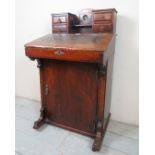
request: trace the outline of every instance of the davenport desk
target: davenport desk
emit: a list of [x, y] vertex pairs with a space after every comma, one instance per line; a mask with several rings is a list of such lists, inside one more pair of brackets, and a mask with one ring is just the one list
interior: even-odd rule
[[33, 60], [37, 60], [39, 70], [40, 70], [41, 99], [41, 103], [40, 118], [34, 124], [34, 128], [37, 129], [45, 123], [51, 124], [60, 127], [86, 135], [94, 138], [94, 142], [92, 148], [93, 151], [100, 149], [101, 145], [110, 117], [110, 107], [112, 72], [114, 50], [115, 48], [115, 33], [97, 33], [93, 32], [91, 33], [55, 33], [46, 35], [25, 45], [26, 56], [27, 56]]

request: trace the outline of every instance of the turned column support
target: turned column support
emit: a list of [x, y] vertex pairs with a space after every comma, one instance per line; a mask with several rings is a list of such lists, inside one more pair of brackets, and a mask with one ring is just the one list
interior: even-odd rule
[[100, 149], [102, 142], [103, 136], [103, 132], [104, 116], [104, 112], [105, 96], [106, 80], [106, 66], [100, 65], [99, 64], [98, 77], [98, 98], [97, 111], [97, 115], [96, 130], [96, 134], [95, 138], [92, 148], [93, 151], [101, 150]]
[[[34, 122], [33, 128], [36, 129], [40, 128], [40, 127], [46, 123], [46, 119], [47, 111], [45, 105], [46, 104], [42, 104], [45, 102], [43, 98], [44, 98], [42, 94], [41, 99], [41, 103], [42, 101], [40, 112], [40, 116], [38, 120]], [[41, 75], [43, 63], [41, 59], [28, 57], [33, 61], [36, 60], [37, 62], [37, 67], [39, 68], [40, 72], [40, 79], [41, 77]], [[48, 87], [46, 85], [44, 89], [44, 86], [42, 86], [42, 83], [41, 86], [43, 88], [40, 88], [45, 90], [43, 91], [46, 92], [48, 91]], [[44, 95], [48, 95], [46, 94], [44, 93]], [[39, 80], [43, 81], [41, 79]]]
[[43, 66], [42, 60], [41, 59], [29, 57], [30, 60], [32, 61], [36, 60], [37, 62], [37, 67], [40, 68]]

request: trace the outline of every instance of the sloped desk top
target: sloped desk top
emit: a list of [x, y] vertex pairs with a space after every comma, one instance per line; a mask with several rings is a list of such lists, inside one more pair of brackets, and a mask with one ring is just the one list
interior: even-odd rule
[[26, 55], [31, 58], [43, 58], [56, 59], [73, 61], [90, 62], [102, 62], [103, 60], [103, 52], [106, 51], [114, 35], [110, 34], [105, 34], [101, 33], [97, 34], [98, 33], [94, 33], [92, 34], [49, 34], [42, 37], [31, 42], [26, 44], [25, 46], [26, 50]]

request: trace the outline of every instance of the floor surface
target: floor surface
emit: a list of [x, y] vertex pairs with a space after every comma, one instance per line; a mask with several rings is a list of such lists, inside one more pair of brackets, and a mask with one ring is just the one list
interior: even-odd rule
[[39, 130], [35, 130], [32, 128], [34, 121], [39, 118], [40, 104], [37, 102], [17, 97], [16, 98], [16, 155], [138, 155], [139, 145], [138, 135], [139, 135], [138, 131], [139, 131], [138, 127], [125, 124], [113, 121], [110, 121], [106, 134], [104, 138], [101, 150], [98, 152], [92, 152], [91, 149], [93, 141], [91, 138], [72, 132], [50, 125], [46, 125]]

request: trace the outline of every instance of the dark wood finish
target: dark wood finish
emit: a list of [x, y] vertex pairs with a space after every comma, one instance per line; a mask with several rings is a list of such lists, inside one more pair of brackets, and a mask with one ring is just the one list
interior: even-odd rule
[[94, 22], [98, 21], [111, 20], [112, 20], [112, 12], [102, 13], [103, 12], [99, 13], [94, 13]]
[[49, 34], [34, 41], [25, 45], [26, 49], [26, 55], [32, 58], [43, 58], [54, 59], [72, 61], [89, 62], [96, 63], [94, 62], [102, 63], [103, 59], [103, 52], [107, 49], [108, 45], [108, 43], [112, 40], [113, 36], [110, 34], [82, 34], [78, 35], [74, 34], [52, 34], [54, 35]]
[[67, 33], [68, 32], [67, 28], [68, 29], [66, 24], [62, 25], [53, 25], [53, 32], [58, 33]]
[[67, 15], [63, 15], [62, 14], [58, 15], [53, 15], [53, 23], [55, 24], [66, 23], [67, 21]]
[[79, 21], [77, 17], [76, 16], [76, 15], [69, 13], [59, 13], [57, 14], [52, 14], [52, 32], [55, 33], [73, 33], [77, 32], [73, 29], [72, 30], [72, 26], [79, 23]]
[[[79, 18], [70, 13], [54, 14], [52, 16], [53, 32], [59, 34], [51, 34], [44, 36], [25, 45], [25, 54], [32, 60], [37, 60], [37, 66], [40, 71], [41, 101], [40, 117], [34, 124], [33, 128], [37, 129], [46, 123], [50, 124], [89, 136], [95, 139], [91, 149], [94, 151], [100, 150], [101, 144], [107, 128], [110, 117], [111, 92], [112, 74], [115, 44], [115, 40], [116, 10], [114, 9], [94, 10], [89, 9], [80, 11]], [[62, 34], [65, 33], [74, 33], [77, 32], [80, 34]]]
[[96, 33], [104, 32], [109, 33], [111, 33], [115, 34], [116, 22], [116, 17], [117, 11], [114, 9], [104, 9], [102, 10], [93, 10], [93, 24], [92, 31]]
[[40, 116], [38, 120], [34, 122], [34, 124], [33, 128], [36, 129], [40, 128], [42, 125], [46, 123], [45, 118], [46, 120], [46, 114], [45, 107], [42, 106], [40, 112]]
[[61, 61], [45, 60], [44, 65], [44, 78], [45, 86], [47, 83], [49, 92], [47, 96], [47, 116], [50, 121], [55, 122], [59, 124], [64, 124], [62, 125], [67, 126], [89, 133], [94, 133], [95, 126], [96, 112], [94, 109], [96, 109], [97, 93], [97, 86], [96, 75], [97, 65], [87, 63], [85, 64], [81, 63]]
[[116, 15], [117, 11], [114, 9], [106, 9], [98, 10], [88, 9], [84, 9], [79, 12], [79, 15], [75, 15], [68, 13], [52, 14], [52, 23], [53, 27], [52, 32], [55, 33], [93, 33], [91, 32], [98, 33], [111, 33], [115, 34], [116, 20]]
[[109, 33], [107, 32], [112, 32], [112, 23], [109, 23], [105, 24], [94, 24], [93, 27], [93, 31], [96, 33], [105, 32]]

